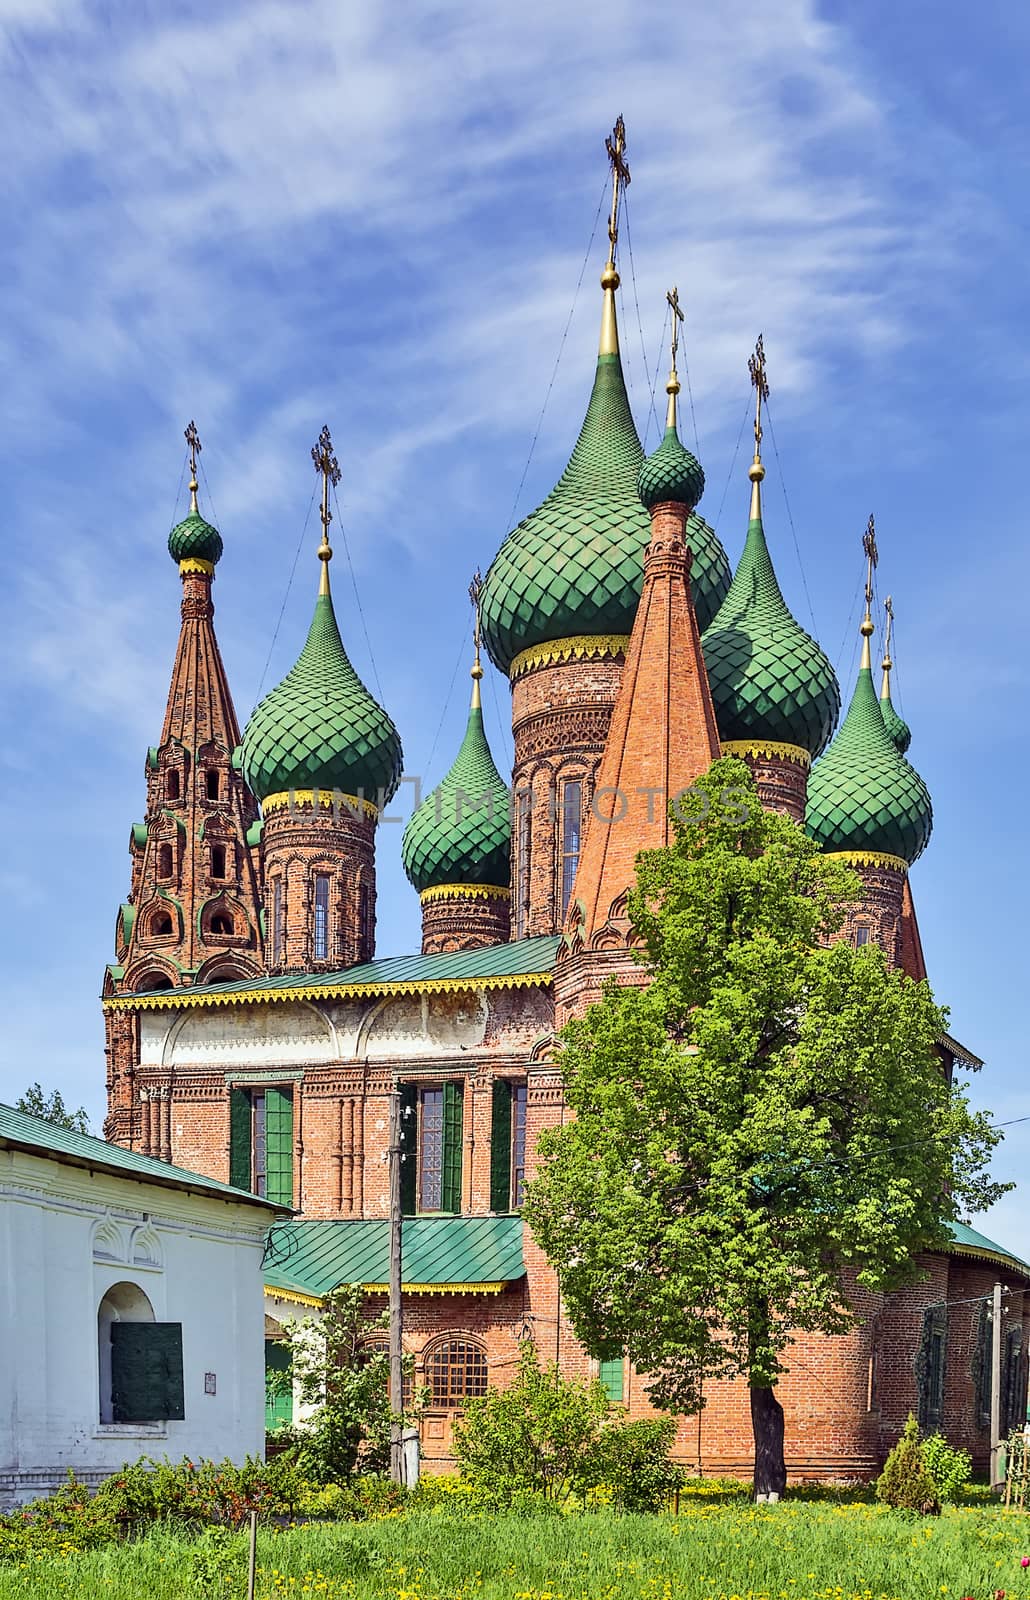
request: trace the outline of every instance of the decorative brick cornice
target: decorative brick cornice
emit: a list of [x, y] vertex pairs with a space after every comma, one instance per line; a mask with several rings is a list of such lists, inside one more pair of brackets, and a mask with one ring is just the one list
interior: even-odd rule
[[543, 643], [522, 651], [514, 658], [509, 669], [509, 677], [511, 682], [539, 668], [576, 659], [624, 658], [629, 639], [628, 635], [604, 634], [606, 635], [572, 636]]

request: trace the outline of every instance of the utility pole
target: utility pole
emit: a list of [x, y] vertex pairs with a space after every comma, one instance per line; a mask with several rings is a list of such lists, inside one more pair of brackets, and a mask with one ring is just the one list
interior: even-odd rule
[[401, 1190], [401, 1097], [396, 1082], [390, 1096], [389, 1141], [390, 1253], [389, 1280], [389, 1323], [390, 1405], [393, 1416], [390, 1439], [390, 1472], [392, 1483], [403, 1485], [405, 1477], [400, 1415], [402, 1408], [402, 1213]]
[[998, 1473], [1001, 1438], [1001, 1361], [1002, 1339], [1002, 1302], [1003, 1288], [1001, 1282], [996, 1282], [993, 1289], [991, 1376], [991, 1436], [990, 1481], [993, 1487], [998, 1481]]

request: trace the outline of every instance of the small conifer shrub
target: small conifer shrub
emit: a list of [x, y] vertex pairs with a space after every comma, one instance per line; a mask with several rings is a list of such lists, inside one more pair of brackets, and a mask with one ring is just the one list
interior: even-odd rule
[[910, 1414], [901, 1435], [887, 1457], [883, 1471], [876, 1484], [877, 1499], [895, 1508], [913, 1511], [925, 1516], [940, 1514], [940, 1498], [937, 1487], [924, 1460], [917, 1419]]

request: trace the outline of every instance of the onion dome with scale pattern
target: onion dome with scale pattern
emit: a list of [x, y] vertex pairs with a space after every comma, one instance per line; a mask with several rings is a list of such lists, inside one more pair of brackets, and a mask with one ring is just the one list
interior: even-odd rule
[[764, 471], [757, 449], [749, 474], [752, 486], [749, 524], [744, 549], [726, 596], [701, 640], [722, 744], [735, 742], [793, 747], [815, 757], [827, 746], [840, 711], [840, 693], [833, 667], [816, 641], [795, 620], [784, 600], [773, 567], [763, 528], [760, 487]]
[[202, 561], [213, 567], [219, 560], [223, 552], [223, 541], [217, 529], [200, 515], [198, 511], [193, 510], [171, 530], [168, 540], [169, 554], [176, 563], [191, 560]]
[[408, 879], [419, 893], [444, 887], [484, 886], [507, 891], [510, 875], [510, 792], [496, 767], [485, 734], [479, 684], [483, 671], [476, 660], [471, 708], [464, 738], [450, 771], [415, 811], [406, 825], [402, 843], [402, 860]]
[[669, 398], [666, 431], [658, 447], [641, 465], [638, 476], [638, 491], [641, 502], [649, 510], [664, 502], [696, 506], [704, 490], [705, 478], [700, 464], [679, 439], [676, 412], [676, 398], [680, 388], [674, 369], [667, 384]]
[[[494, 664], [506, 674], [522, 651], [562, 639], [606, 635], [630, 635], [643, 582], [643, 555], [650, 538], [650, 519], [637, 491], [644, 454], [629, 406], [619, 352], [614, 295], [619, 275], [609, 266], [602, 278], [605, 299], [596, 375], [584, 423], [565, 471], [547, 498], [506, 537], [486, 576], [482, 604], [483, 638]], [[705, 520], [692, 511], [687, 523], [687, 538], [693, 553], [692, 590], [699, 626], [704, 627], [713, 616], [729, 585], [729, 563], [718, 537]]]
[[924, 850], [932, 831], [932, 804], [926, 785], [898, 749], [886, 727], [872, 679], [869, 642], [872, 625], [867, 614], [862, 662], [851, 705], [836, 737], [809, 777], [805, 829], [825, 853], [892, 857], [911, 865]]
[[890, 685], [890, 675], [893, 665], [891, 654], [891, 641], [894, 617], [892, 600], [889, 595], [885, 603], [886, 623], [884, 654], [882, 662], [882, 678], [880, 694], [880, 707], [886, 729], [895, 746], [902, 755], [906, 754], [911, 743], [911, 729], [893, 706]]
[[244, 774], [248, 785], [261, 803], [274, 795], [318, 789], [360, 798], [381, 809], [397, 790], [402, 770], [402, 746], [394, 722], [365, 687], [346, 655], [333, 607], [328, 575], [331, 550], [325, 537], [319, 554], [323, 562], [320, 590], [305, 646], [290, 673], [258, 704], [245, 729], [242, 745]]

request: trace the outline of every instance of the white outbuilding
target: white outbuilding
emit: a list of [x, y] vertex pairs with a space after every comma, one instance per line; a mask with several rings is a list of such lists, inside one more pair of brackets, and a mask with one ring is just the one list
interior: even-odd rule
[[0, 1105], [0, 1509], [46, 1493], [63, 1481], [69, 1468], [90, 1485], [140, 1456], [241, 1460], [263, 1454], [265, 1406], [262, 1258], [266, 1233], [280, 1208], [258, 1196]]

